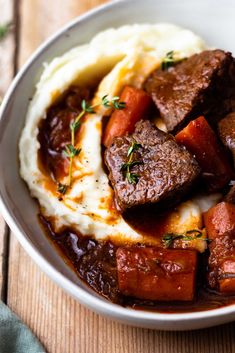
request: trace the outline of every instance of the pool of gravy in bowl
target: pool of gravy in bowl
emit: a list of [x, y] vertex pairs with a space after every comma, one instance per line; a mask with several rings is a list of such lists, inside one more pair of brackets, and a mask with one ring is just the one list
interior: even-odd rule
[[140, 310], [146, 310], [164, 313], [173, 313], [194, 312], [215, 309], [224, 306], [235, 304], [235, 296], [223, 296], [209, 289], [206, 284], [206, 265], [207, 253], [199, 254], [199, 266], [196, 291], [194, 301], [190, 302], [158, 302], [133, 298], [122, 295], [118, 288], [116, 257], [117, 245], [110, 241], [98, 241], [91, 237], [86, 237], [78, 234], [71, 229], [65, 229], [59, 233], [55, 233], [49, 220], [40, 215], [39, 219], [48, 237], [53, 243], [68, 265], [77, 273], [78, 277], [98, 293], [113, 302], [121, 305], [127, 307]]

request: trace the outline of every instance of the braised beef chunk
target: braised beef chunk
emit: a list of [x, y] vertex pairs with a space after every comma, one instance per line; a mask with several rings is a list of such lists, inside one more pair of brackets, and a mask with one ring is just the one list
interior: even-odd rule
[[231, 53], [225, 52], [221, 50], [214, 50], [212, 51], [204, 51], [200, 54], [196, 54], [166, 71], [160, 70], [155, 71], [147, 80], [145, 84], [146, 91], [150, 93], [166, 125], [169, 132], [175, 132], [187, 124], [192, 119], [200, 115], [205, 115], [211, 122], [216, 121], [232, 110], [233, 100], [235, 97], [235, 63]]
[[[177, 145], [173, 136], [165, 133], [156, 128], [149, 120], [142, 120], [136, 124], [135, 132], [132, 135], [115, 138], [112, 145], [105, 151], [105, 161], [109, 171], [109, 177], [114, 190], [116, 203], [120, 211], [124, 211], [130, 208], [142, 205], [148, 205], [168, 202], [168, 205], [180, 200], [183, 195], [189, 190], [200, 172], [200, 168], [191, 154], [183, 147]], [[133, 154], [133, 161], [140, 163], [132, 166], [130, 171], [133, 175], [137, 176], [136, 181], [132, 183], [128, 180], [126, 171], [120, 170], [128, 161], [127, 155], [129, 149], [133, 142], [141, 145]]]
[[220, 138], [224, 145], [231, 151], [233, 157], [234, 163], [234, 167], [235, 165], [235, 112], [229, 114], [219, 122], [218, 126], [218, 130]]
[[83, 99], [88, 100], [90, 97], [90, 92], [88, 89], [77, 86], [71, 86], [64, 94], [63, 99], [51, 106], [48, 110], [46, 115], [46, 119], [42, 119], [39, 131], [38, 139], [40, 144], [39, 156], [45, 169], [54, 179], [58, 180], [68, 174], [68, 161], [63, 152], [66, 145], [70, 144], [71, 140], [71, 134], [70, 125], [82, 110], [81, 105]]
[[197, 256], [196, 251], [186, 250], [173, 250], [161, 249], [150, 247], [122, 247], [117, 250], [116, 256], [117, 258], [117, 266], [119, 290], [125, 295], [132, 296], [142, 299], [166, 301], [190, 301], [194, 298], [195, 278], [197, 263]]
[[208, 265], [209, 263], [209, 272], [208, 276], [209, 284], [212, 288], [217, 289], [222, 293], [229, 294], [235, 294], [235, 205], [226, 202], [222, 202], [207, 211], [204, 215], [204, 220], [208, 236], [211, 242], [209, 244], [210, 255]]

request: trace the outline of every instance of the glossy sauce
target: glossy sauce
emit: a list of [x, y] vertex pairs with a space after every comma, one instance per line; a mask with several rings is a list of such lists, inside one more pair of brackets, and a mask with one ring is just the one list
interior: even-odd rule
[[129, 211], [124, 214], [123, 217], [128, 224], [135, 230], [145, 236], [148, 236], [156, 238], [160, 237], [167, 232], [167, 226], [169, 223], [169, 218], [172, 213], [172, 209], [170, 212], [165, 212], [161, 214], [153, 209], [150, 208], [146, 209], [142, 209], [133, 211]]
[[98, 242], [91, 237], [86, 237], [76, 234], [72, 229], [66, 229], [60, 233], [55, 233], [52, 228], [51, 224], [44, 217], [40, 216], [40, 220], [46, 233], [63, 255], [66, 260], [69, 260], [71, 266], [82, 280], [98, 293], [113, 302], [125, 306], [140, 310], [147, 310], [168, 313], [174, 313], [189, 312], [216, 309], [217, 308], [235, 303], [235, 296], [226, 297], [222, 296], [214, 291], [210, 291], [206, 285], [206, 270], [207, 254], [199, 255], [199, 266], [196, 292], [196, 296], [194, 302], [157, 302], [137, 299], [132, 297], [127, 297], [121, 294], [118, 288], [116, 260], [116, 253], [118, 246], [109, 241]]

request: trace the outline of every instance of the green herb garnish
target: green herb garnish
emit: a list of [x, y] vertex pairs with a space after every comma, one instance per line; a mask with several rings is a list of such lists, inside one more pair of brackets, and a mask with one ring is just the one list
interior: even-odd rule
[[107, 108], [113, 107], [114, 109], [119, 110], [124, 109], [126, 107], [126, 103], [119, 100], [121, 99], [117, 96], [115, 96], [109, 101], [107, 97], [109, 96], [107, 95], [106, 95], [102, 98], [102, 102], [101, 102], [104, 107]]
[[10, 30], [12, 26], [12, 24], [10, 23], [4, 25], [0, 25], [0, 41], [2, 40], [6, 37]]
[[81, 151], [81, 149], [79, 149], [75, 148], [72, 144], [68, 144], [66, 147], [66, 150], [65, 148], [64, 153], [67, 157], [72, 158], [73, 158], [78, 155]]
[[172, 50], [173, 51], [168, 52], [163, 60], [161, 64], [161, 68], [162, 70], [166, 70], [171, 67], [184, 60], [185, 59], [180, 59], [176, 57], [176, 53]]
[[80, 154], [82, 148], [76, 148], [75, 143], [75, 135], [81, 125], [81, 119], [86, 113], [93, 114], [95, 113], [95, 108], [102, 105], [106, 108], [111, 108], [115, 109], [120, 110], [125, 108], [126, 104], [125, 102], [120, 102], [120, 98], [116, 96], [109, 100], [107, 95], [101, 98], [101, 102], [93, 105], [91, 105], [87, 102], [84, 99], [81, 104], [82, 111], [70, 125], [71, 137], [71, 143], [66, 146], [63, 152], [66, 157], [69, 158], [69, 165], [68, 184], [63, 184], [59, 183], [57, 190], [60, 194], [65, 195], [65, 194], [69, 187], [71, 187], [72, 182], [73, 164], [74, 158]]
[[67, 189], [68, 186], [64, 184], [60, 183], [59, 182], [57, 186], [57, 190], [60, 194], [64, 195], [66, 193]]
[[127, 162], [122, 165], [120, 170], [123, 172], [124, 176], [128, 181], [131, 184], [136, 184], [139, 180], [139, 175], [135, 173], [132, 173], [131, 170], [135, 165], [139, 165], [143, 163], [142, 162], [137, 160], [133, 160], [133, 156], [134, 152], [138, 150], [141, 146], [142, 145], [135, 142], [137, 141], [132, 141], [131, 145], [128, 150], [127, 154], [127, 158], [128, 158]]
[[[199, 230], [195, 229], [187, 231], [183, 234], [168, 233], [166, 234], [162, 237], [162, 241], [165, 247], [168, 248], [172, 246], [175, 240], [191, 241], [200, 238], [202, 238], [203, 234], [203, 232]], [[204, 238], [202, 239], [209, 242], [211, 240]]]

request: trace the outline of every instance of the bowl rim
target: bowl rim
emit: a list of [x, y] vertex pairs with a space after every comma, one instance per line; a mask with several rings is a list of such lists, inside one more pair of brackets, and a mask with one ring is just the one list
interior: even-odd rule
[[[144, 324], [159, 322], [197, 321], [203, 319], [225, 317], [229, 314], [235, 313], [235, 304], [230, 305], [218, 308], [195, 312], [175, 313], [164, 313], [145, 310], [137, 310], [125, 307], [113, 303], [98, 296], [95, 292], [91, 294], [87, 291], [74, 283], [61, 273], [47, 261], [45, 257], [39, 252], [34, 244], [28, 238], [22, 227], [5, 200], [0, 189], [0, 211], [12, 231], [20, 243], [33, 260], [46, 275], [81, 303], [96, 312], [125, 321], [128, 317], [133, 323]], [[3, 99], [0, 109], [0, 127], [6, 118], [4, 113], [12, 96], [17, 89], [23, 77], [26, 75], [28, 70], [41, 53], [56, 42], [63, 34], [78, 24], [86, 21], [92, 18], [101, 12], [109, 10], [122, 3], [131, 3], [133, 0], [113, 0], [112, 2], [108, 2], [89, 11], [82, 15], [77, 17], [63, 26], [38, 47], [22, 67], [12, 81]], [[137, 2], [141, 2], [143, 0], [134, 0]]]

